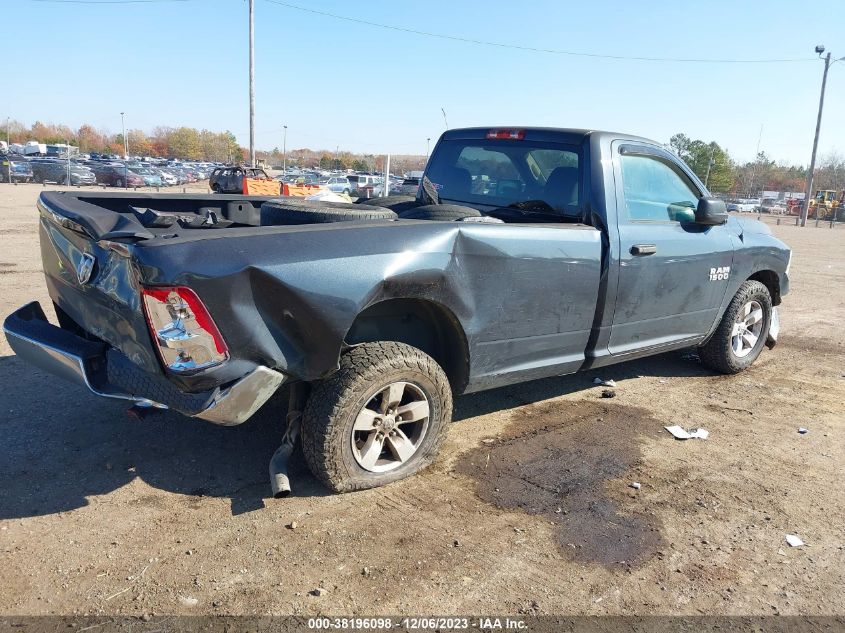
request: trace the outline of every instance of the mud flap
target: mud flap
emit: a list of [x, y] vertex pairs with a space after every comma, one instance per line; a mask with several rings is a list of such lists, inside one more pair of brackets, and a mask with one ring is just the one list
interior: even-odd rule
[[780, 322], [778, 308], [773, 306], [770, 326], [766, 341], [766, 345], [770, 350], [777, 344], [780, 328]]

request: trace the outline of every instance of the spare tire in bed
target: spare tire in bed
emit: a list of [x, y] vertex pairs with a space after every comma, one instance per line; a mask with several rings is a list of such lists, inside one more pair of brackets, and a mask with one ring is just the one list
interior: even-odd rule
[[399, 213], [399, 218], [404, 219], [432, 220], [441, 221], [455, 221], [470, 217], [480, 217], [482, 214], [476, 209], [460, 205], [444, 204], [438, 205], [421, 205], [411, 209]]
[[400, 214], [405, 211], [418, 207], [420, 204], [414, 196], [397, 194], [384, 197], [368, 198], [360, 198], [356, 203], [356, 205], [364, 204], [389, 209]]
[[369, 220], [395, 220], [398, 216], [391, 210], [368, 205], [317, 201], [293, 200], [286, 198], [265, 201], [261, 206], [261, 226], [304, 224]]

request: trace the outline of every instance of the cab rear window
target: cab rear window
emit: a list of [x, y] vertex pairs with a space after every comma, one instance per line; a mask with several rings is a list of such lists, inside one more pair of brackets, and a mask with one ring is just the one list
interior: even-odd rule
[[530, 201], [543, 201], [556, 212], [567, 214], [575, 212], [580, 206], [581, 167], [578, 148], [554, 143], [506, 140], [455, 140], [440, 141], [427, 172], [440, 197], [451, 202], [503, 206]]

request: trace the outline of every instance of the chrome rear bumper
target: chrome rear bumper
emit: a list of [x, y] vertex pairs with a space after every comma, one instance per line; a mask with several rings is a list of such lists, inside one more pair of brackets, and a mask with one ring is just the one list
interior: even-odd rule
[[[10, 346], [21, 359], [47, 372], [84, 387], [99, 396], [126, 400], [140, 406], [174, 409], [192, 417], [196, 417], [221, 425], [237, 425], [247, 420], [270, 398], [285, 380], [285, 375], [264, 366], [258, 366], [251, 372], [229, 386], [200, 394], [185, 394], [163, 377], [150, 375], [133, 366], [127, 359], [103, 343], [89, 341], [49, 323], [39, 302], [31, 302], [6, 317], [3, 328]], [[134, 393], [132, 371], [139, 373], [140, 382], [153, 392]], [[121, 372], [109, 372], [110, 363], [120, 362]], [[121, 375], [125, 379], [118, 385], [109, 375]]]

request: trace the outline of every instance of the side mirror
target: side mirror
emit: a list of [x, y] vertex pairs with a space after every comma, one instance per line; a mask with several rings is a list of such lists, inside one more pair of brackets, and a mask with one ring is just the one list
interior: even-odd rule
[[726, 223], [729, 217], [727, 210], [726, 203], [720, 199], [706, 196], [699, 199], [695, 213], [695, 223], [709, 226], [722, 225]]

